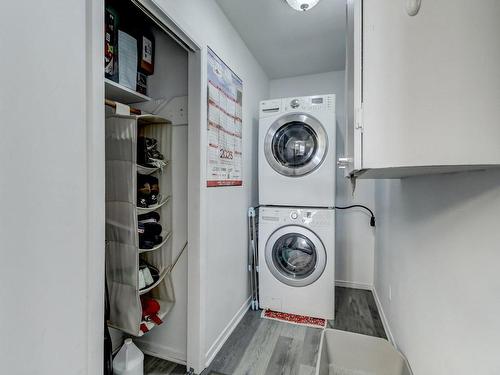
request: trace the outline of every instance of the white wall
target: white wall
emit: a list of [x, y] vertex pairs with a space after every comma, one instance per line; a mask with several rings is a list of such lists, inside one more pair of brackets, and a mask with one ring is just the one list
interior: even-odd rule
[[[98, 1], [69, 0], [65, 1], [48, 0], [43, 2], [2, 2], [0, 9], [0, 44], [9, 57], [0, 59], [0, 69], [4, 74], [0, 88], [1, 133], [0, 142], [0, 161], [2, 208], [0, 216], [0, 300], [0, 373], [13, 375], [102, 374], [104, 276], [104, 93], [101, 55], [103, 36], [102, 23], [104, 6]], [[102, 69], [94, 70], [97, 58]]]
[[[476, 172], [380, 181], [376, 182], [376, 205], [378, 216], [376, 235], [376, 289], [396, 342], [408, 358], [415, 375], [440, 375], [445, 374], [464, 375], [473, 374], [492, 375], [500, 373], [499, 339], [500, 325], [499, 315], [500, 307], [500, 239], [499, 220], [500, 198], [500, 170], [485, 172]], [[389, 300], [389, 288], [392, 288], [392, 300]]]
[[153, 76], [148, 77], [148, 95], [154, 99], [163, 98], [167, 100], [175, 97], [188, 95], [188, 52], [183, 48], [173, 39], [158, 28], [154, 28], [156, 52], [155, 50], [155, 72]]
[[[344, 92], [344, 71], [332, 71], [325, 73], [306, 75], [280, 79], [275, 79], [270, 81], [270, 98], [279, 98], [293, 96], [303, 96], [334, 93], [336, 94]], [[343, 94], [342, 98], [338, 97], [337, 100], [337, 108], [343, 107]], [[343, 116], [343, 112], [338, 111], [337, 116]]]
[[[199, 160], [202, 165], [200, 183], [200, 204], [192, 207], [200, 213], [200, 249], [192, 249], [190, 245], [189, 251], [199, 251], [199, 269], [195, 270], [200, 276], [200, 317], [196, 324], [200, 324], [200, 338], [204, 354], [197, 360], [206, 364], [214, 356], [223, 340], [225, 334], [229, 334], [235, 316], [246, 305], [249, 295], [247, 272], [247, 208], [251, 205], [257, 203], [257, 160], [256, 149], [258, 109], [258, 102], [268, 96], [268, 78], [223, 13], [213, 0], [192, 0], [188, 1], [158, 0], [157, 2], [179, 26], [201, 46], [201, 68], [199, 72], [202, 82], [206, 82], [206, 49], [209, 45], [243, 80], [243, 157], [244, 187], [205, 188], [206, 160], [206, 87], [203, 83], [200, 92], [194, 94], [201, 96], [201, 118], [198, 124], [190, 123], [190, 128], [194, 126], [200, 129], [199, 137], [201, 150]], [[198, 372], [203, 364], [193, 363]]]
[[[338, 210], [336, 217], [336, 279], [340, 285], [346, 285], [367, 288], [373, 286], [374, 239], [374, 231], [369, 225], [370, 216], [362, 210], [354, 209], [352, 210]], [[344, 147], [343, 142], [345, 131], [345, 121], [344, 100], [345, 80], [344, 70], [325, 73], [274, 80], [270, 81], [270, 97], [274, 98], [334, 93], [337, 97], [337, 157], [342, 156]], [[336, 174], [337, 179], [336, 186], [336, 205], [345, 206], [355, 203], [362, 204], [374, 209], [374, 188], [373, 181], [367, 180], [358, 181], [353, 197], [351, 183], [345, 178], [342, 170], [337, 169]]]

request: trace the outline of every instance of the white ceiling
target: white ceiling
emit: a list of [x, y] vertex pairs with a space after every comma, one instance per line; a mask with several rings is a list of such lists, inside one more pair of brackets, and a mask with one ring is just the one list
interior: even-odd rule
[[268, 75], [270, 79], [282, 78], [308, 74], [321, 73], [336, 70], [343, 70], [345, 63], [345, 8], [346, 0], [321, 0], [317, 6], [306, 12], [298, 12], [289, 7], [284, 0], [216, 0], [219, 5]]

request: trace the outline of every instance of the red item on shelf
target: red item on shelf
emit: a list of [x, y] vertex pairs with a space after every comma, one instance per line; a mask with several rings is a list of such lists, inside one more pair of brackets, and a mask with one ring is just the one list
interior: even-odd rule
[[158, 315], [153, 315], [149, 317], [156, 325], [159, 325], [163, 323], [162, 319], [159, 318]]
[[151, 315], [157, 314], [160, 310], [160, 304], [155, 299], [149, 298], [141, 298], [142, 311], [142, 315], [143, 319]]
[[152, 32], [146, 28], [142, 28], [142, 30], [138, 33], [137, 37], [138, 41], [138, 70], [142, 73], [148, 76], [154, 74], [155, 43], [155, 39]]
[[163, 323], [163, 322], [157, 315], [160, 310], [160, 304], [155, 299], [146, 297], [141, 297], [142, 313], [142, 319], [145, 320], [150, 320], [154, 322], [155, 324], [159, 325]]

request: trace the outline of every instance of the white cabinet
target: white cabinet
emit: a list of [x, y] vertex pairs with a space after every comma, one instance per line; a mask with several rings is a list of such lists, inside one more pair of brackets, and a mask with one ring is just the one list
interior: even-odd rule
[[348, 174], [368, 178], [395, 178], [418, 174], [437, 173], [486, 168], [500, 165], [500, 74], [498, 70], [500, 59], [500, 44], [497, 39], [500, 34], [500, 2], [493, 0], [478, 1], [462, 0], [423, 1], [419, 13], [411, 17], [407, 12], [407, 2], [403, 0], [353, 0], [348, 2], [347, 85], [347, 109], [346, 154]]

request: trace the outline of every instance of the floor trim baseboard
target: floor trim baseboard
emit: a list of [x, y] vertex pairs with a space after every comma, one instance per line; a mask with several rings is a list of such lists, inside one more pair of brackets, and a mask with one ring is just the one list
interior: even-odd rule
[[373, 285], [364, 283], [350, 281], [340, 280], [335, 280], [335, 285], [339, 287], [343, 287], [357, 289], [369, 290], [372, 291], [373, 289]]
[[143, 353], [154, 357], [159, 358], [182, 365], [186, 365], [186, 354], [178, 351], [170, 347], [140, 340], [138, 340], [135, 342], [140, 349]]
[[251, 297], [249, 297], [240, 308], [233, 317], [228, 324], [214, 342], [208, 350], [205, 357], [205, 366], [209, 367], [211, 363], [226, 341], [249, 309], [251, 304]]
[[375, 302], [385, 330], [389, 341], [390, 341], [393, 346], [397, 347], [397, 346], [388, 321], [383, 309], [383, 307], [379, 297], [376, 289], [374, 285], [371, 290], [374, 297]]

